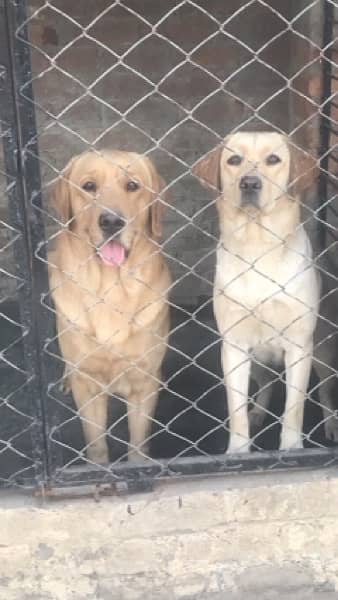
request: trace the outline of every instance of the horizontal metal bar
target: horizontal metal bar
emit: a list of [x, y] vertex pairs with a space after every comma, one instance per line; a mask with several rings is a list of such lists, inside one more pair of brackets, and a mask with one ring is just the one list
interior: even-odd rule
[[282, 452], [274, 451], [255, 452], [243, 455], [222, 455], [206, 457], [191, 457], [159, 461], [155, 464], [150, 461], [145, 461], [136, 465], [127, 463], [102, 467], [73, 467], [56, 472], [50, 483], [51, 490], [56, 486], [75, 486], [106, 483], [114, 485], [118, 484], [122, 481], [126, 481], [128, 486], [134, 482], [169, 478], [190, 477], [198, 475], [214, 475], [266, 471], [273, 471], [289, 469], [305, 469], [338, 466], [338, 448], [318, 449], [308, 448]]

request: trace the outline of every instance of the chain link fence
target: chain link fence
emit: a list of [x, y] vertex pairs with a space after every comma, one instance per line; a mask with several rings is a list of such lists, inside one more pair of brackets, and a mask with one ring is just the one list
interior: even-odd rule
[[[338, 424], [335, 401], [337, 390], [337, 240], [336, 63], [337, 3], [330, 0], [209, 1], [107, 0], [68, 2], [64, 0], [2, 0], [1, 5], [1, 117], [0, 284], [1, 353], [0, 358], [0, 480], [3, 485], [35, 485], [45, 489], [87, 483], [106, 483], [122, 490], [147, 485], [157, 477], [334, 464], [337, 459]], [[213, 310], [214, 276], [219, 239], [218, 190], [204, 188], [194, 169], [232, 133], [273, 130], [287, 136], [290, 145], [316, 161], [320, 174], [301, 196], [301, 221], [312, 243], [314, 266], [322, 281], [313, 363], [305, 404], [302, 438], [305, 448], [278, 450], [285, 403], [286, 367], [264, 369], [250, 382], [248, 406], [251, 425], [251, 451], [239, 454], [228, 452], [230, 424], [221, 359], [221, 338]], [[132, 262], [132, 231], [152, 246], [146, 257], [148, 284], [140, 280], [140, 264]], [[109, 264], [109, 286], [97, 283], [98, 251]], [[98, 335], [99, 323], [106, 308], [120, 320], [102, 326], [103, 338]], [[104, 180], [105, 191], [97, 191], [97, 171]], [[115, 344], [120, 328], [130, 333]], [[125, 295], [115, 289], [125, 285], [133, 290]], [[148, 339], [142, 344], [132, 327]], [[162, 275], [168, 265], [171, 281]], [[129, 189], [117, 188], [125, 179]], [[141, 304], [132, 308], [136, 296]], [[128, 285], [122, 278], [128, 270]]]

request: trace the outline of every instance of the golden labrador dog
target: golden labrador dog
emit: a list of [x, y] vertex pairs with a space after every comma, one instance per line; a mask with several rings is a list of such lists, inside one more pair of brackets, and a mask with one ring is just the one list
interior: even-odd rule
[[151, 422], [156, 406], [161, 379], [161, 365], [164, 357], [169, 327], [169, 313], [167, 295], [171, 282], [169, 271], [156, 242], [162, 231], [161, 221], [165, 202], [159, 197], [165, 185], [149, 159], [134, 153], [105, 150], [98, 153], [86, 152], [70, 160], [55, 187], [52, 198], [64, 229], [55, 236], [55, 247], [49, 255], [51, 293], [56, 307], [58, 338], [65, 365], [65, 376], [72, 392], [84, 430], [87, 458], [94, 463], [109, 463], [106, 435], [108, 396], [113, 393], [123, 396], [127, 403], [129, 438], [128, 459], [134, 459], [147, 454]]
[[218, 189], [221, 193], [217, 200], [220, 228], [220, 241], [218, 245], [214, 289], [214, 312], [222, 339], [222, 363], [227, 393], [230, 423], [229, 453], [248, 452], [250, 448], [248, 413], [248, 394], [251, 363], [264, 364], [272, 359], [285, 361], [287, 391], [280, 445], [281, 449], [303, 447], [302, 430], [304, 404], [312, 363], [313, 339], [319, 300], [319, 282], [312, 261], [312, 249], [306, 233], [300, 222], [299, 194], [309, 183], [314, 170], [314, 161], [294, 148], [283, 135], [275, 132], [238, 132], [226, 138], [223, 144], [196, 164], [194, 172], [205, 184]]

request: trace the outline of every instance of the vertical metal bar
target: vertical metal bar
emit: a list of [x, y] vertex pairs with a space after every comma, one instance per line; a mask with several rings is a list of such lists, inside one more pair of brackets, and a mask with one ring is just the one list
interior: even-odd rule
[[36, 468], [36, 482], [40, 487], [44, 486], [48, 474], [47, 449], [45, 430], [44, 393], [46, 383], [44, 379], [42, 357], [43, 326], [41, 318], [40, 296], [48, 281], [45, 265], [35, 257], [38, 246], [43, 238], [43, 224], [40, 211], [41, 203], [41, 187], [32, 86], [29, 83], [25, 90], [25, 98], [19, 90], [31, 80], [31, 68], [29, 47], [25, 42], [27, 38], [27, 27], [21, 28], [20, 39], [16, 34], [17, 26], [26, 20], [26, 11], [25, 0], [1, 0], [1, 18], [0, 22], [1, 56], [0, 62], [4, 65], [3, 84], [1, 91], [1, 117], [9, 126], [4, 137], [4, 146], [5, 162], [8, 179], [15, 180], [16, 185], [9, 185], [9, 207], [11, 224], [22, 233], [14, 249], [17, 273], [26, 283], [19, 292], [19, 300], [22, 323], [25, 327], [26, 334], [23, 338], [25, 366], [30, 375], [30, 380], [27, 392], [35, 417], [33, 432], [33, 445]]
[[[323, 32], [323, 47], [325, 47], [323, 65], [323, 79], [321, 104], [322, 108], [321, 114], [320, 133], [320, 167], [321, 169], [319, 181], [319, 195], [320, 203], [323, 204], [328, 200], [328, 179], [327, 174], [329, 166], [330, 124], [331, 103], [327, 99], [331, 96], [332, 74], [332, 47], [330, 44], [333, 39], [334, 7], [330, 0], [324, 0], [324, 7]], [[327, 206], [323, 205], [318, 214], [320, 219], [319, 224], [319, 240], [321, 248], [324, 249], [326, 245], [326, 232]]]

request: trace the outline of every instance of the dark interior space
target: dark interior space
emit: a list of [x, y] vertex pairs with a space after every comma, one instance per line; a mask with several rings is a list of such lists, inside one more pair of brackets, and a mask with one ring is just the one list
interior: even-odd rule
[[[219, 455], [225, 452], [228, 440], [226, 394], [222, 379], [220, 359], [220, 344], [210, 304], [204, 307], [187, 307], [172, 311], [172, 332], [163, 369], [163, 380], [167, 388], [161, 391], [152, 430], [151, 453], [152, 458], [175, 458], [200, 455]], [[7, 399], [0, 409], [4, 416], [0, 424], [0, 437], [4, 448], [0, 455], [0, 472], [5, 479], [14, 473], [28, 479], [34, 458], [31, 437], [34, 418], [30, 398], [25, 388], [25, 377], [10, 366], [2, 361], [0, 375], [1, 397]], [[58, 449], [64, 465], [81, 464], [80, 454], [84, 447], [82, 428], [71, 395], [64, 396], [60, 391], [58, 383], [63, 373], [62, 361], [50, 358], [48, 362], [48, 375], [50, 384], [47, 408], [50, 412], [49, 437], [52, 451]], [[113, 463], [125, 455], [128, 433], [124, 401], [112, 396], [109, 409], [109, 437], [110, 457]], [[306, 403], [303, 432], [311, 437], [305, 441], [305, 447], [332, 446], [325, 438], [321, 422], [323, 414], [315, 392]], [[280, 426], [270, 414], [264, 421], [262, 433], [254, 438], [253, 451], [278, 449]], [[19, 368], [23, 366], [21, 341], [16, 341], [16, 329], [7, 318], [1, 322], [3, 348], [13, 344], [10, 352], [5, 357]], [[276, 383], [273, 389], [273, 395], [270, 411], [278, 417], [282, 414], [284, 402], [284, 384]], [[3, 307], [12, 320], [18, 319], [18, 306], [13, 304]], [[309, 389], [315, 388], [317, 381], [313, 372]], [[50, 346], [50, 352], [58, 354], [57, 343]], [[256, 390], [253, 386], [250, 391], [253, 398]], [[6, 440], [10, 444], [4, 452]]]

